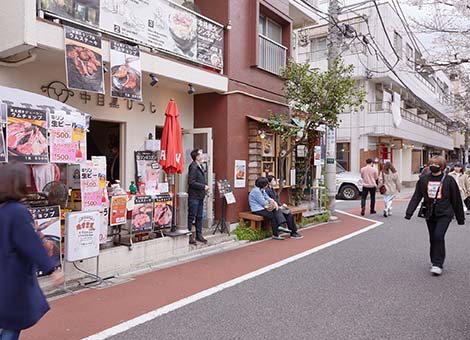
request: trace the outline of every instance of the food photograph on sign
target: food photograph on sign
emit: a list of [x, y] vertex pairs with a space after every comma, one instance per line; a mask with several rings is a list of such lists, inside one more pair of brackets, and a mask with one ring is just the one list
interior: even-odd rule
[[173, 52], [185, 55], [191, 58], [196, 58], [197, 52], [197, 17], [188, 11], [175, 7], [169, 15], [168, 24], [170, 35], [173, 41]]
[[111, 41], [111, 48], [110, 52], [111, 58], [111, 97], [122, 98], [133, 100], [142, 100], [142, 88], [140, 52], [138, 46], [132, 46], [127, 44]]
[[[33, 218], [33, 227], [40, 238], [49, 257], [57, 268], [61, 266], [61, 233], [60, 210], [60, 206], [53, 206], [49, 207], [31, 208], [30, 211]], [[42, 271], [37, 273], [39, 276], [43, 275]]]
[[[75, 0], [71, 1], [63, 0], [40, 0], [40, 8], [45, 11], [52, 13], [64, 18], [81, 23], [89, 24], [95, 26], [99, 26], [100, 16], [100, 0]], [[108, 0], [101, 0], [106, 2]]]
[[153, 201], [151, 196], [136, 196], [135, 199], [135, 203], [132, 212], [131, 224], [132, 232], [133, 233], [152, 231], [153, 227], [152, 219], [153, 215]]
[[23, 108], [15, 107], [9, 107], [7, 115], [7, 134], [8, 156], [10, 161], [14, 160], [29, 164], [43, 164], [48, 163], [47, 116], [46, 111]]
[[102, 58], [101, 45], [101, 37], [102, 36], [78, 29], [64, 26], [65, 40], [66, 67], [67, 79], [67, 87], [73, 89], [89, 91], [91, 92], [104, 93], [104, 79]]
[[154, 215], [154, 219], [155, 227], [158, 229], [166, 228], [171, 226], [172, 216], [172, 201], [170, 195], [160, 195], [155, 198]]

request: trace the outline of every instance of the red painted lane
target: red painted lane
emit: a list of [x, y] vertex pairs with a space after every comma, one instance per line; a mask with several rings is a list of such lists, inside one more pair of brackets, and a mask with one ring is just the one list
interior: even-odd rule
[[314, 228], [302, 230], [304, 238], [300, 240], [287, 239], [283, 241], [269, 240], [252, 244], [244, 247], [172, 267], [144, 274], [129, 282], [102, 289], [91, 289], [72, 296], [65, 297], [51, 302], [51, 310], [37, 325], [23, 333], [22, 340], [52, 340], [65, 339], [70, 340], [81, 339], [161, 307], [269, 265], [369, 226], [374, 223], [343, 214], [339, 214], [340, 222], [326, 224]]

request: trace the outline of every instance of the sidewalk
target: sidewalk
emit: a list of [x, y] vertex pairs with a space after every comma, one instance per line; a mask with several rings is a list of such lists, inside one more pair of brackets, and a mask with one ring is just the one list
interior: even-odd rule
[[249, 244], [238, 249], [138, 276], [125, 283], [102, 289], [90, 289], [51, 302], [51, 311], [35, 326], [22, 334], [22, 340], [33, 340], [80, 339], [92, 335], [121, 323], [228, 281], [316, 247], [373, 225], [374, 221], [354, 217], [344, 214], [337, 214], [342, 219], [338, 222], [319, 225], [301, 230], [305, 238], [300, 240], [288, 239], [281, 241], [267, 240]]

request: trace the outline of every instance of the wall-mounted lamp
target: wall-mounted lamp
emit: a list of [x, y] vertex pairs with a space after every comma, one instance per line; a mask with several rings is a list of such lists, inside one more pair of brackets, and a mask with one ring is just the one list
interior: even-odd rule
[[264, 131], [262, 130], [258, 130], [258, 134], [261, 139], [264, 139], [266, 136]]
[[149, 76], [151, 80], [150, 82], [150, 86], [152, 87], [158, 84], [159, 80], [155, 74], [151, 73], [150, 72]]
[[230, 19], [225, 27], [226, 30], [228, 31], [232, 29], [232, 26], [231, 21]]
[[103, 72], [106, 73], [108, 72], [108, 68], [104, 62], [103, 64]]
[[196, 91], [192, 84], [190, 82], [188, 85], [188, 89], [187, 93], [190, 95], [194, 94]]

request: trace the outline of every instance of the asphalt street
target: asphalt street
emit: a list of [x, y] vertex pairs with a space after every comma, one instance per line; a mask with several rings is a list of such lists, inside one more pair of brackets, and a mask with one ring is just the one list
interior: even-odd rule
[[[306, 340], [325, 339], [340, 340], [344, 339], [437, 340], [470, 340], [470, 220], [465, 227], [452, 222], [447, 235], [447, 257], [442, 277], [434, 277], [429, 273], [428, 238], [424, 220], [415, 217], [409, 222], [403, 218], [406, 203], [395, 207], [393, 216], [385, 218], [378, 214], [373, 219], [385, 222], [381, 226], [301, 259], [159, 317], [111, 338], [115, 340], [144, 339], [198, 340], [243, 339], [289, 339]], [[347, 209], [358, 204], [357, 202], [338, 203], [338, 209]]]

